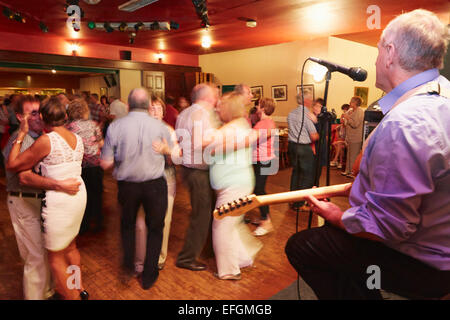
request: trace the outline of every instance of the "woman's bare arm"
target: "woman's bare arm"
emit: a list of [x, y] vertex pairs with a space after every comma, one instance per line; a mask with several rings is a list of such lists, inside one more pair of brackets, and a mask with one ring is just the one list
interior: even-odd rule
[[6, 169], [10, 171], [18, 172], [30, 169], [34, 167], [38, 162], [50, 153], [51, 146], [49, 138], [45, 135], [39, 137], [31, 147], [24, 151], [25, 152], [20, 153], [21, 142], [25, 136], [19, 133], [18, 137], [15, 141], [20, 141], [20, 143], [15, 142], [13, 145], [9, 155], [8, 161], [6, 164]]

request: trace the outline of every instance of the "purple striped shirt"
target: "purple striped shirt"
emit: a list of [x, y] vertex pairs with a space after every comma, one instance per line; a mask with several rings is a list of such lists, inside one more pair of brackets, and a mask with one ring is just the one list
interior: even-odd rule
[[440, 270], [450, 270], [450, 99], [435, 95], [419, 95], [413, 96], [391, 109], [395, 102], [405, 93], [416, 87], [433, 80], [438, 81], [442, 87], [450, 88], [450, 82], [439, 74], [437, 69], [430, 69], [405, 81], [379, 101], [382, 110], [386, 114], [369, 141], [361, 162], [360, 171], [354, 182], [349, 199], [352, 207], [346, 211], [342, 217], [343, 224], [349, 233], [369, 232], [383, 239], [386, 245]]

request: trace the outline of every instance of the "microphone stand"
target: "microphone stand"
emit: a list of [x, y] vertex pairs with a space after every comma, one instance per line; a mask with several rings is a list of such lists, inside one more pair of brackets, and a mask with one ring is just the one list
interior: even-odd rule
[[[316, 170], [315, 174], [314, 185], [319, 187], [319, 182], [322, 169], [321, 163], [322, 159], [322, 146], [325, 140], [324, 134], [327, 133], [327, 151], [325, 155], [326, 161], [326, 186], [330, 186], [330, 164], [329, 157], [330, 159], [331, 139], [331, 126], [332, 122], [335, 118], [333, 114], [327, 111], [327, 102], [329, 82], [331, 79], [331, 72], [329, 69], [326, 74], [326, 81], [324, 95], [324, 104], [318, 118], [320, 126], [319, 139], [318, 146], [316, 152], [315, 170]], [[311, 209], [308, 222], [308, 229], [312, 228], [311, 227], [313, 213]]]

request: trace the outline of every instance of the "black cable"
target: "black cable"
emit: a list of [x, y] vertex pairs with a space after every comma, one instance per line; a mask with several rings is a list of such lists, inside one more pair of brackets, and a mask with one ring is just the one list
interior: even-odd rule
[[[310, 58], [306, 59], [304, 63], [303, 63], [301, 75], [301, 92], [302, 102], [301, 104], [303, 108], [302, 109], [302, 117], [301, 126], [297, 136], [297, 143], [299, 143], [300, 136], [303, 129], [304, 123], [305, 110], [304, 101], [304, 93], [303, 80], [305, 64], [309, 59]], [[300, 207], [296, 206], [296, 233], [298, 232], [299, 220], [299, 211]], [[301, 300], [300, 289], [300, 276], [298, 273], [297, 282], [297, 286], [298, 300]], [[297, 153], [295, 153], [295, 162], [297, 162]]]

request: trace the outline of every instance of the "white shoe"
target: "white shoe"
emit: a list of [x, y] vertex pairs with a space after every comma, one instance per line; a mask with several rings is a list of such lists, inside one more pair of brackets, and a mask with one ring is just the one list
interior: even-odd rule
[[267, 234], [272, 231], [273, 231], [273, 228], [271, 228], [267, 229], [260, 226], [256, 229], [255, 228], [254, 235], [257, 236], [263, 236]]
[[331, 161], [330, 164], [331, 167], [333, 167], [337, 166], [337, 162], [333, 161]]
[[343, 165], [342, 167], [342, 164], [339, 163], [337, 166], [338, 169], [342, 169]]

